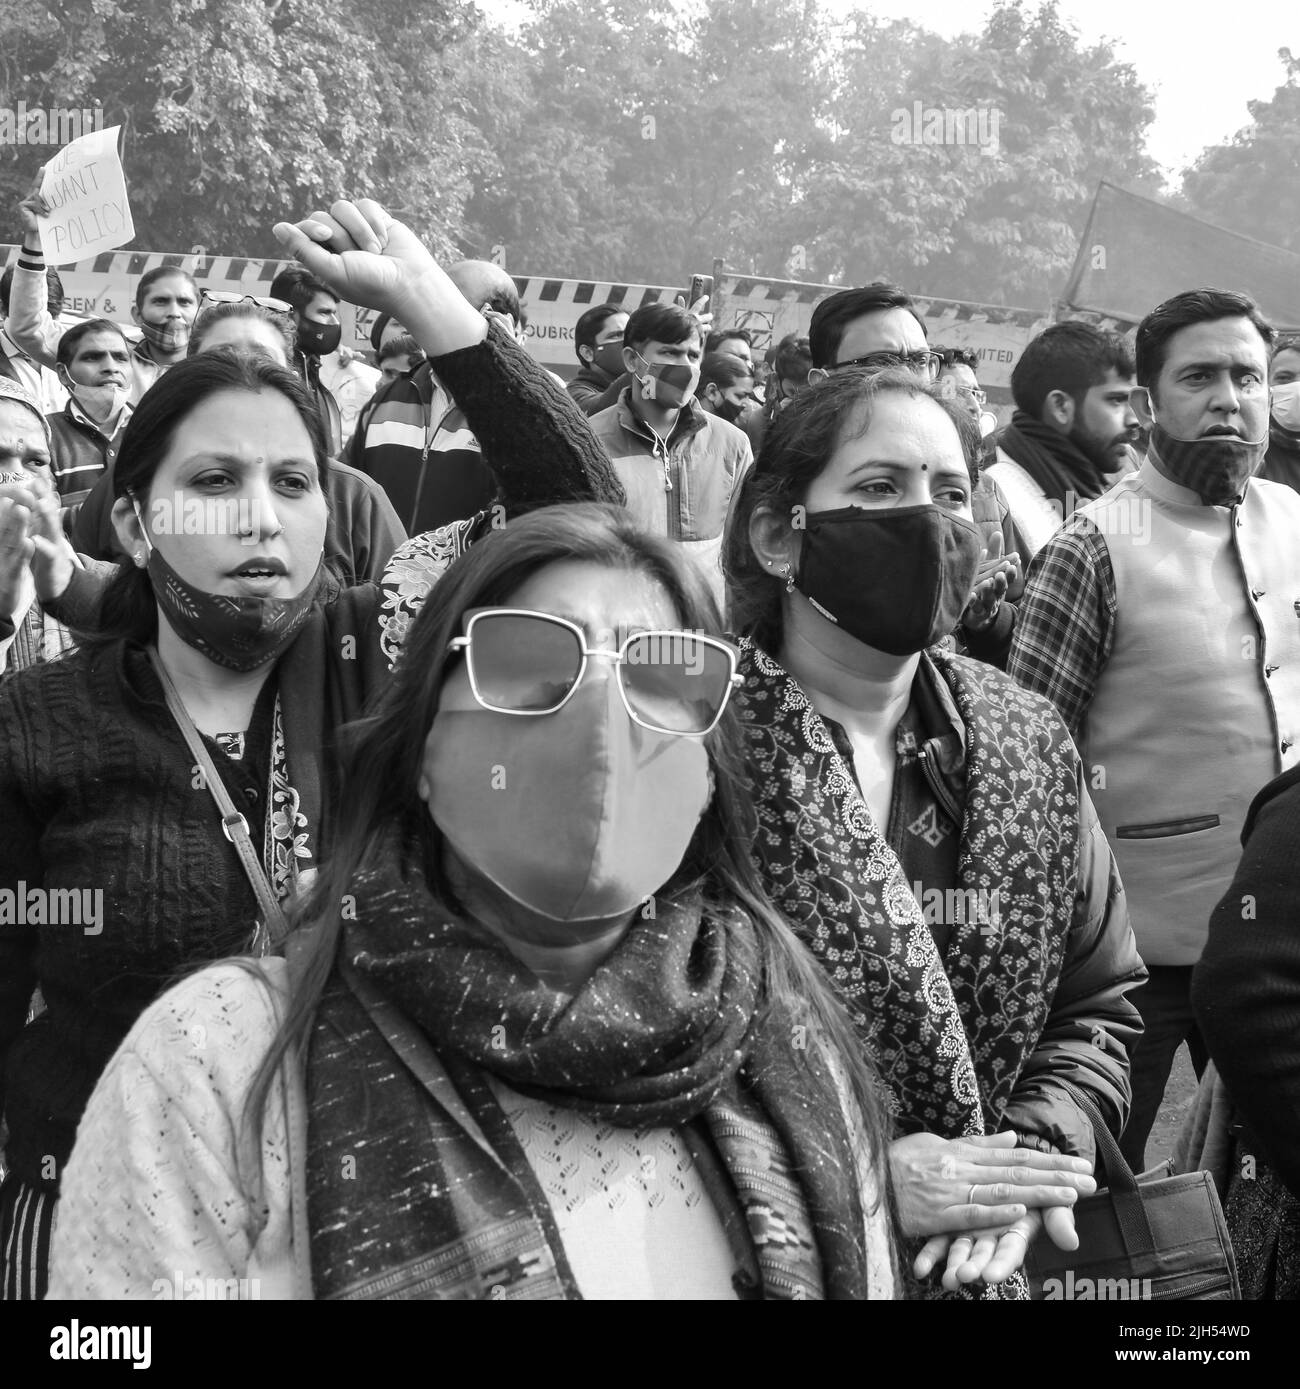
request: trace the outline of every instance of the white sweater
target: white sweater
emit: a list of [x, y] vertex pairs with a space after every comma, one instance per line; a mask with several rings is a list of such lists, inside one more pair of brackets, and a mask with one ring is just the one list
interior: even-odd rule
[[[102, 1076], [78, 1128], [76, 1146], [64, 1176], [52, 1243], [50, 1298], [281, 1298], [301, 1295], [302, 1264], [295, 1258], [286, 1092], [283, 1067], [270, 1093], [260, 1153], [238, 1140], [244, 1098], [278, 1024], [278, 1009], [266, 987], [246, 971], [225, 964], [200, 971], [161, 997], [142, 1015]], [[578, 1285], [585, 1298], [735, 1298], [730, 1279], [734, 1264], [720, 1221], [684, 1144], [673, 1129], [620, 1130], [493, 1085], [549, 1201]], [[895, 1296], [881, 1214], [868, 1221], [873, 1297]], [[261, 961], [268, 983], [283, 993], [285, 961]]]

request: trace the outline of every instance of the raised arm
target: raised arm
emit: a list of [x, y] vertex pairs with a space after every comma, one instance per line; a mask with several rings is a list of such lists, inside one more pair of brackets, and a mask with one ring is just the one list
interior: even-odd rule
[[56, 366], [57, 347], [65, 329], [49, 314], [46, 270], [39, 235], [37, 216], [48, 214], [49, 209], [39, 191], [41, 175], [39, 170], [36, 183], [19, 205], [18, 214], [23, 230], [22, 247], [14, 272], [6, 327], [15, 344], [35, 360], [52, 369]]
[[485, 462], [498, 478], [507, 515], [558, 502], [584, 500], [625, 501], [625, 494], [580, 411], [537, 362], [507, 334], [495, 328], [464, 297], [411, 230], [371, 200], [335, 202], [328, 213], [318, 211], [296, 225], [277, 223], [274, 233], [289, 252], [344, 299], [397, 317], [429, 356], [431, 366], [456, 399], [480, 445]]

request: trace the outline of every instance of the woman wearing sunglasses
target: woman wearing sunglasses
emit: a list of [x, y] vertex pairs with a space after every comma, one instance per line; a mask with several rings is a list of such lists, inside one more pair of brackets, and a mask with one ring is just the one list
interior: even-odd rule
[[[143, 397], [128, 428], [114, 475], [113, 527], [129, 558], [103, 592], [89, 571], [79, 569], [49, 512], [31, 495], [5, 539], [28, 552], [37, 595], [70, 621], [78, 601], [99, 639], [61, 660], [14, 675], [0, 690], [0, 892], [25, 906], [0, 914], [0, 1054], [8, 1172], [0, 1194], [0, 1287], [6, 1296], [41, 1296], [55, 1201], [78, 1121], [99, 1075], [141, 1011], [183, 969], [257, 945], [283, 930], [282, 904], [328, 849], [338, 804], [330, 750], [334, 733], [388, 677], [388, 657], [378, 649], [380, 593], [373, 585], [344, 588], [324, 569], [328, 474], [320, 417], [299, 378], [267, 357], [224, 350], [198, 355], [171, 369]], [[592, 491], [616, 484], [575, 407], [516, 343], [488, 327], [409, 231], [374, 205], [336, 203], [335, 210], [372, 249], [348, 252], [351, 292], [380, 310], [396, 310], [449, 377], [470, 376], [492, 397], [498, 432], [486, 431], [485, 451], [514, 425], [535, 466], [549, 467], [558, 486], [578, 474]], [[39, 986], [48, 1009], [27, 1025], [28, 1003]]]
[[480, 541], [439, 583], [415, 622], [394, 679], [347, 749], [336, 850], [313, 889], [293, 959], [215, 965], [190, 978], [147, 1010], [105, 1074], [80, 1128], [55, 1241], [54, 1296], [147, 1297], [175, 1278], [258, 1279], [257, 1297], [375, 1298], [861, 1298], [894, 1294], [878, 1090], [830, 987], [763, 894], [746, 848], [752, 832], [737, 770], [736, 663], [705, 585], [669, 544], [637, 532], [619, 509], [576, 505], [539, 511]]
[[[971, 510], [972, 421], [937, 388], [892, 369], [878, 374], [842, 373], [796, 397], [775, 423], [738, 499], [726, 551], [734, 629], [744, 634], [740, 702], [759, 817], [755, 854], [766, 888], [841, 990], [867, 1049], [889, 1085], [904, 1135], [891, 1150], [900, 1214], [908, 1234], [932, 1236], [914, 1265], [922, 1277], [946, 1257], [945, 1286], [1006, 1277], [1041, 1224], [1062, 1248], [1076, 1247], [1069, 1206], [1091, 1183], [1092, 1129], [1060, 1081], [1086, 1089], [1118, 1135], [1130, 1098], [1127, 1052], [1141, 1025], [1126, 992], [1144, 978], [1114, 864], [1085, 789], [1078, 753], [1053, 708], [986, 665], [929, 648], [953, 628], [969, 598], [982, 544]], [[1031, 1211], [1009, 1227], [979, 1210], [1006, 1177], [989, 1173], [1011, 1141], [1046, 1160], [1022, 1200]], [[935, 1212], [931, 1195], [938, 1170], [959, 1172], [970, 1187], [962, 1212]]]

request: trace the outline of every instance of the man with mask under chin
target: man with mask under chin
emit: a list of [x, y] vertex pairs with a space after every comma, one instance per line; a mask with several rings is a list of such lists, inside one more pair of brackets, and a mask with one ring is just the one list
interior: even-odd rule
[[1141, 468], [1081, 507], [1039, 551], [1030, 569], [1008, 667], [1013, 679], [1053, 699], [1080, 746], [1090, 791], [1123, 879], [1139, 951], [1150, 972], [1150, 981], [1132, 996], [1146, 1027], [1132, 1054], [1133, 1104], [1121, 1145], [1130, 1164], [1139, 1171], [1175, 1053], [1185, 1040], [1199, 1074], [1207, 1058], [1190, 1005], [1191, 975], [1206, 942], [1210, 910], [1233, 880], [1247, 809], [1259, 788], [1300, 761], [1300, 494], [1256, 476], [1269, 441], [1268, 355], [1275, 335], [1250, 297], [1202, 288], [1176, 295], [1148, 314], [1137, 330], [1135, 410], [1150, 430], [1149, 450]]
[[328, 451], [331, 457], [339, 457], [343, 445], [341, 412], [337, 401], [320, 377], [321, 358], [328, 356], [338, 348], [342, 334], [339, 312], [339, 298], [327, 286], [300, 267], [290, 267], [275, 277], [270, 287], [270, 297], [290, 304], [295, 330], [294, 366], [315, 396], [325, 425]]
[[70, 396], [64, 410], [46, 416], [51, 433], [53, 481], [65, 513], [64, 524], [69, 527], [77, 511], [107, 467], [114, 462], [133, 409], [129, 402], [132, 380], [130, 347], [118, 326], [105, 319], [92, 319], [72, 326], [60, 339], [57, 350], [58, 373]]

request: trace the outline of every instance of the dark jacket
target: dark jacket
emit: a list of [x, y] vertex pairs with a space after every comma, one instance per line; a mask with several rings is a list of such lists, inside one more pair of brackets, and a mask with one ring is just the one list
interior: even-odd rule
[[295, 351], [295, 367], [315, 397], [325, 429], [327, 451], [331, 457], [337, 457], [341, 452], [344, 444], [341, 411], [332, 393], [320, 378], [320, 358]]
[[[208, 790], [195, 784], [192, 755], [167, 709], [159, 682], [141, 646], [118, 641], [20, 672], [0, 686], [0, 891], [63, 890], [87, 922], [101, 893], [95, 925], [22, 922], [17, 911], [0, 916], [0, 1095], [9, 1130], [5, 1161], [24, 1181], [53, 1191], [71, 1150], [80, 1115], [103, 1068], [144, 1007], [184, 969], [248, 948], [257, 902]], [[288, 765], [317, 861], [329, 847], [335, 796], [329, 740], [389, 678], [377, 641], [378, 590], [372, 586], [341, 590], [327, 580], [323, 598], [276, 666]], [[25, 1027], [29, 1001], [39, 985], [47, 1010]]]
[[130, 413], [129, 408], [121, 411], [117, 428], [111, 437], [105, 435], [71, 397], [63, 410], [46, 416], [51, 433], [53, 479], [64, 508], [80, 506], [106, 469], [115, 461]]
[[566, 391], [588, 418], [614, 404], [624, 388], [630, 385], [633, 379], [629, 372], [614, 378], [596, 365], [584, 365], [566, 385]]
[[[1004, 1125], [1063, 1151], [1093, 1155], [1091, 1129], [1072, 1099], [1054, 1081], [1065, 1078], [1090, 1094], [1118, 1137], [1126, 1121], [1131, 1097], [1128, 1058], [1142, 1028], [1138, 1010], [1127, 995], [1147, 977], [1128, 918], [1122, 883], [1085, 783], [1082, 765], [1074, 753], [1080, 812], [1077, 881], [1064, 964], [1047, 1020], [1002, 1117]], [[992, 746], [980, 732], [966, 728], [952, 698], [959, 689], [978, 708], [980, 680], [1010, 682], [1008, 677], [950, 660], [942, 666], [943, 679], [932, 686], [945, 700], [953, 735], [935, 741], [929, 763], [958, 808], [966, 805], [967, 758], [972, 751], [987, 752]], [[962, 823], [963, 854], [966, 837], [982, 833], [980, 826]], [[1025, 729], [1018, 740], [1032, 748], [1035, 734]], [[1007, 805], [1015, 803], [1017, 790], [1008, 782]]]
[[385, 491], [408, 534], [417, 534], [473, 515], [491, 504], [495, 494], [494, 480], [463, 411], [427, 361], [409, 375], [400, 377], [383, 390], [359, 420], [350, 451], [352, 464], [375, 480]]
[[1300, 852], [1300, 768], [1293, 768], [1264, 786], [1250, 806], [1242, 836], [1244, 852], [1232, 884], [1211, 915], [1207, 945], [1193, 973], [1191, 998], [1207, 1049], [1249, 1134], [1291, 1192], [1300, 1199]]

